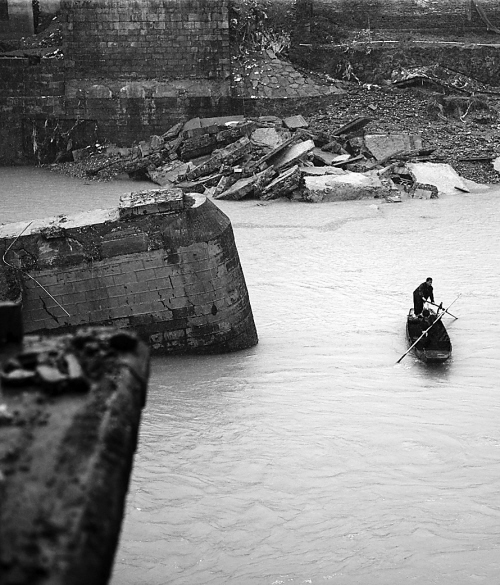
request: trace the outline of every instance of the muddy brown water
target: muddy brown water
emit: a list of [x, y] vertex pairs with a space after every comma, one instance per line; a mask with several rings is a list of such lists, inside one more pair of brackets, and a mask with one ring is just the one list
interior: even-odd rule
[[[258, 347], [229, 355], [154, 359], [125, 517], [111, 585], [301, 584], [380, 585], [409, 582], [446, 585], [497, 582], [500, 569], [498, 550], [500, 542], [500, 329], [498, 315], [500, 280], [500, 188], [477, 188], [472, 192], [393, 204], [365, 201], [320, 204], [237, 202], [217, 203], [231, 219], [260, 338]], [[35, 169], [0, 169], [1, 222], [113, 205], [120, 192], [138, 188], [131, 183], [88, 184]], [[428, 276], [434, 277], [436, 301], [448, 304], [461, 294], [451, 310], [459, 319], [444, 319], [454, 347], [451, 362], [439, 367], [424, 366], [411, 354], [395, 365], [406, 349], [404, 324], [414, 288]]]

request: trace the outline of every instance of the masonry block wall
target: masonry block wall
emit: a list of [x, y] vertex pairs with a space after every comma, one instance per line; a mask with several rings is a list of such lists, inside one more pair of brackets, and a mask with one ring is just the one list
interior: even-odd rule
[[34, 24], [32, 0], [0, 0], [0, 40], [11, 40], [16, 39], [33, 34], [34, 30]]
[[[29, 273], [37, 282], [30, 278], [23, 277], [24, 294], [23, 311], [25, 331], [43, 333], [73, 331], [82, 325], [101, 324], [134, 329], [148, 341], [155, 352], [182, 353], [208, 353], [237, 350], [257, 344], [257, 336], [247, 290], [229, 219], [212, 203], [202, 196], [184, 195], [180, 191], [167, 193], [166, 202], [151, 207], [130, 203], [117, 210], [92, 212], [75, 217], [36, 222], [13, 245], [7, 256], [9, 263]], [[25, 226], [13, 224], [0, 227], [0, 255], [4, 252]], [[165, 190], [152, 191], [154, 200], [164, 198]]]
[[83, 2], [76, 0], [63, 0], [62, 5], [65, 20], [64, 37], [64, 51], [67, 64], [74, 77], [122, 77], [176, 79], [180, 78], [223, 79], [229, 72], [230, 63], [229, 44], [228, 0], [111, 0], [95, 0], [91, 2]]
[[[314, 8], [314, 14], [327, 14], [332, 21], [343, 27], [358, 29], [422, 30], [435, 32], [442, 35], [447, 33], [454, 34], [470, 31], [486, 32], [486, 27], [473, 6], [471, 0], [386, 0], [382, 2], [378, 0], [313, 0]], [[500, 4], [495, 0], [475, 0], [484, 10], [488, 18], [495, 26], [500, 27]], [[297, 0], [302, 3], [309, 0]]]
[[[1, 59], [0, 66], [0, 160], [2, 164], [17, 164], [25, 161], [27, 151], [36, 161], [37, 128], [42, 129], [47, 118], [56, 119], [67, 117], [65, 107], [64, 95], [65, 89], [64, 72], [61, 61], [52, 60], [33, 65], [28, 58]], [[39, 135], [38, 140], [44, 140]]]
[[497, 87], [500, 83], [500, 68], [499, 49], [494, 45], [475, 45], [467, 47], [459, 45], [436, 43], [421, 44], [413, 43], [397, 43], [393, 45], [373, 45], [369, 54], [361, 47], [351, 50], [347, 55], [342, 47], [331, 45], [304, 47], [294, 52], [294, 61], [302, 67], [327, 73], [334, 77], [339, 77], [343, 74], [347, 60], [353, 69], [354, 74], [363, 82], [378, 84], [390, 79], [393, 71], [402, 68], [419, 67], [434, 64], [449, 68], [484, 83]]

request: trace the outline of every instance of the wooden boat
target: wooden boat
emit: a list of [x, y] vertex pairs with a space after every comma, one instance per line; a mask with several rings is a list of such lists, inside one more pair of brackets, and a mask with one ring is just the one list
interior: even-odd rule
[[[447, 331], [441, 319], [432, 326], [429, 331], [428, 335], [423, 337], [415, 346], [413, 350], [417, 358], [426, 363], [443, 363], [451, 357], [452, 349], [452, 345]], [[411, 308], [408, 314], [407, 319], [406, 332], [409, 345], [413, 345], [419, 338], [423, 332], [421, 320], [415, 316], [413, 308]], [[430, 310], [430, 314], [437, 318], [438, 316], [434, 311]]]

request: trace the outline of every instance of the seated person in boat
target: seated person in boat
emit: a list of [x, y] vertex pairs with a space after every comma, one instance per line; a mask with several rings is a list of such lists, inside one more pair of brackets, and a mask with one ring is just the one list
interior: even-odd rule
[[423, 309], [424, 303], [425, 301], [429, 300], [434, 304], [434, 299], [432, 282], [432, 278], [428, 277], [425, 282], [420, 284], [413, 292], [414, 310], [414, 314], [417, 316], [421, 314]]
[[[418, 317], [418, 325], [420, 326], [420, 330], [419, 335], [421, 335], [429, 328], [431, 324], [430, 317], [430, 311], [427, 309], [423, 309], [422, 313]], [[422, 349], [426, 347], [428, 342], [428, 333], [423, 336], [417, 344], [417, 349]]]
[[[424, 337], [424, 342], [423, 346], [427, 349], [437, 349], [439, 346], [441, 331], [440, 327], [441, 323], [439, 322], [433, 325], [437, 318], [435, 314], [430, 314], [426, 325], [426, 329], [430, 328]], [[423, 310], [426, 311], [426, 309]]]

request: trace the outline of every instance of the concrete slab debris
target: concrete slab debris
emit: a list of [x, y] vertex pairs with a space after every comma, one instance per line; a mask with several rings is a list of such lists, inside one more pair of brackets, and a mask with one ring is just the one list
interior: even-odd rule
[[269, 127], [261, 128], [263, 127], [254, 129], [251, 135], [251, 141], [255, 146], [269, 148], [274, 149], [282, 145], [284, 141], [283, 134], [278, 132], [274, 127]]
[[301, 128], [308, 128], [309, 124], [308, 123], [303, 116], [299, 115], [294, 115], [296, 116], [291, 116], [284, 119], [283, 118], [283, 122], [288, 129], [295, 130]]
[[310, 167], [306, 166], [300, 166], [300, 168], [302, 175], [312, 175], [316, 176], [327, 175], [340, 175], [345, 174], [348, 172], [339, 167], [331, 166], [323, 166], [319, 167], [313, 166]]
[[294, 164], [300, 159], [310, 152], [315, 148], [314, 140], [307, 140], [289, 146], [272, 161], [273, 166], [277, 169], [281, 169]]
[[214, 195], [214, 199], [239, 200], [247, 196], [256, 191], [259, 192], [264, 184], [268, 183], [275, 173], [274, 169], [270, 167], [250, 177], [240, 179], [226, 190], [218, 194]]
[[406, 166], [415, 178], [416, 183], [435, 185], [440, 193], [449, 195], [456, 194], [457, 188], [468, 193], [469, 189], [465, 181], [450, 165], [438, 163], [413, 163], [409, 162]]
[[[360, 175], [376, 169], [394, 198], [404, 192], [411, 196], [422, 191], [421, 185], [437, 185], [439, 191], [446, 189], [467, 191], [467, 184], [455, 173], [453, 177], [445, 175], [434, 179], [429, 176], [415, 176], [406, 164], [424, 164], [436, 149], [431, 144], [424, 147], [421, 135], [402, 132], [390, 134], [367, 134], [364, 129], [373, 119], [363, 116], [352, 120], [334, 131], [319, 127], [310, 127], [303, 115], [297, 114], [283, 119], [272, 115], [246, 118], [242, 115], [203, 118], [197, 117], [174, 126], [161, 136], [152, 136], [149, 141], [133, 146], [125, 157], [116, 149], [108, 151], [112, 159], [100, 167], [94, 167], [89, 172], [95, 176], [104, 169], [124, 172], [137, 176], [146, 176], [162, 187], [169, 189], [178, 187], [186, 193], [195, 192], [213, 198], [228, 198], [239, 199], [249, 196], [274, 198], [284, 196], [296, 197], [296, 191], [302, 188], [304, 177], [342, 175], [344, 170]], [[433, 174], [432, 167], [427, 167], [423, 174]], [[299, 186], [293, 183], [300, 172]], [[366, 178], [359, 181], [361, 186], [366, 186]], [[289, 173], [284, 172], [296, 166], [300, 167]], [[260, 174], [268, 168], [274, 169], [269, 173]], [[347, 182], [354, 188], [354, 179]], [[336, 194], [340, 194], [340, 188], [336, 185]]]
[[282, 173], [264, 188], [260, 197], [262, 200], [271, 200], [287, 196], [295, 190], [299, 188], [301, 179], [301, 171], [299, 166], [295, 165]]
[[388, 195], [388, 189], [376, 175], [351, 172], [348, 171], [341, 175], [307, 176], [304, 177], [305, 190], [304, 189], [303, 199], [310, 202], [354, 200], [361, 199], [378, 197], [382, 198]]
[[323, 151], [322, 149], [315, 147], [312, 152], [314, 159], [323, 164], [328, 166], [337, 163], [348, 162], [352, 155], [347, 154], [337, 154]]
[[163, 187], [168, 186], [173, 186], [175, 182], [179, 180], [179, 178], [188, 173], [193, 167], [192, 163], [190, 162], [185, 163], [179, 160], [176, 160], [154, 169], [148, 169], [147, 173], [150, 179], [155, 183]]
[[403, 153], [422, 149], [422, 140], [420, 136], [407, 134], [374, 134], [364, 136], [364, 143], [366, 148], [372, 155], [375, 159], [379, 161], [388, 157], [396, 153]]

